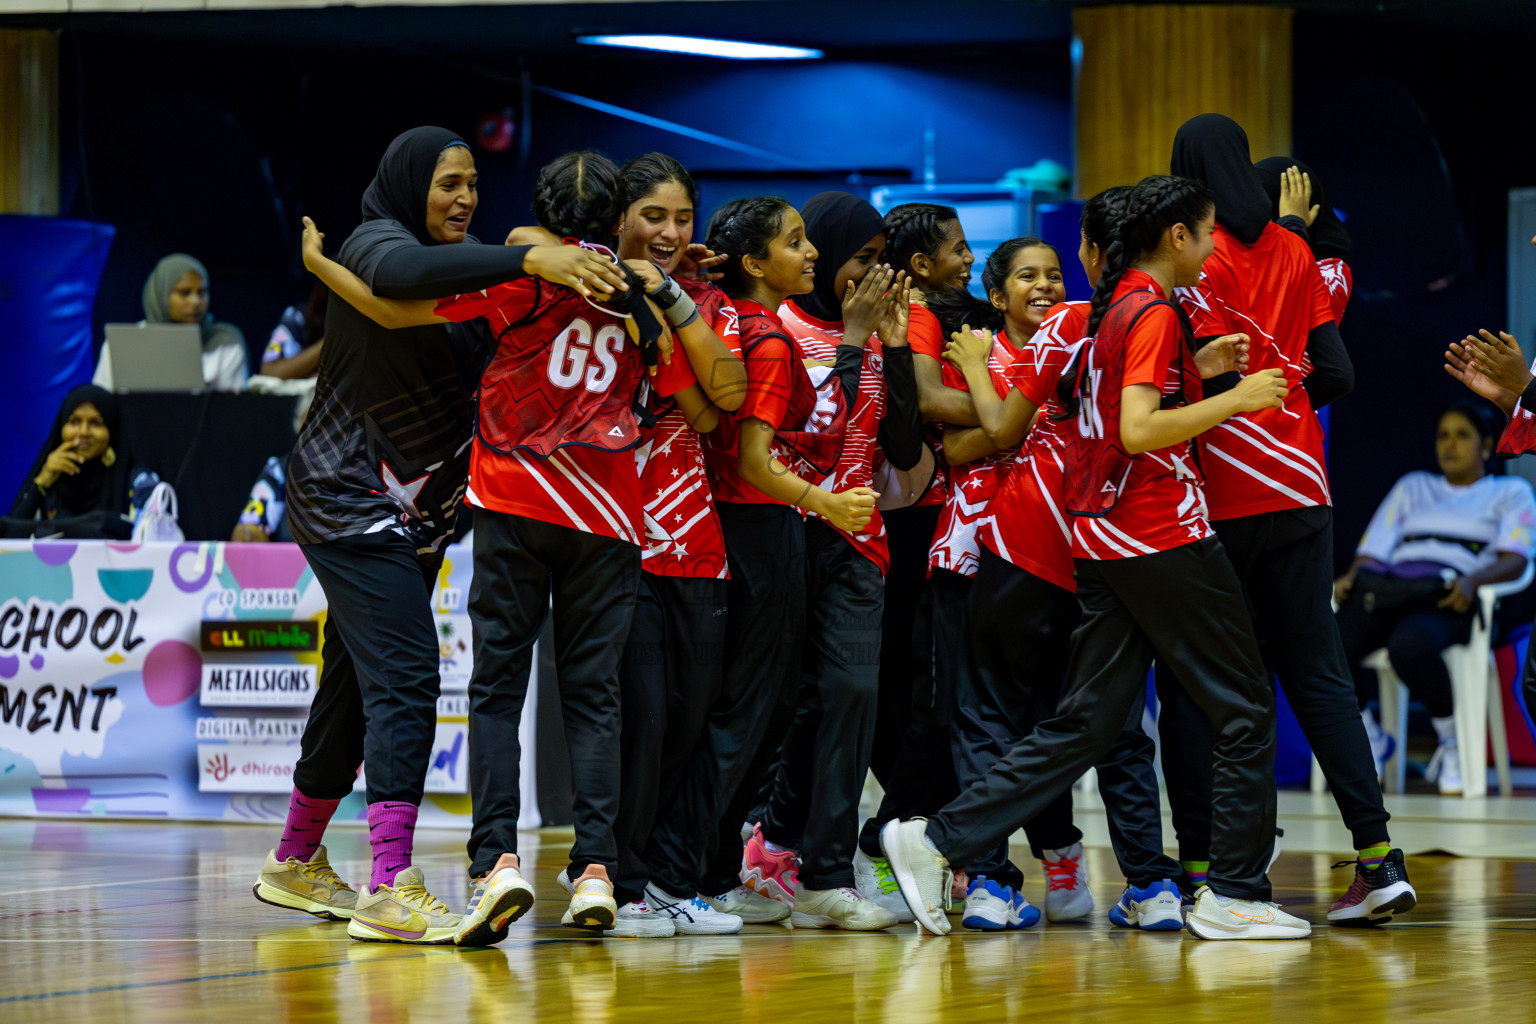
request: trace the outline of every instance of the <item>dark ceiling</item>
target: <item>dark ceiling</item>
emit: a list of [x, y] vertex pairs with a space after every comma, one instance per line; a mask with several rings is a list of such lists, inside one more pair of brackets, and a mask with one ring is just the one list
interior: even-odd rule
[[[575, 53], [574, 35], [589, 32], [662, 32], [815, 46], [838, 58], [892, 55], [894, 51], [982, 49], [989, 51], [1062, 43], [1070, 37], [1072, 3], [1067, 0], [696, 0], [692, 2], [615, 2], [611, 2], [225, 11], [194, 11], [122, 14], [0, 15], [0, 24], [64, 27], [122, 37], [180, 37], [255, 47], [438, 50], [465, 54], [539, 57]], [[1304, 12], [1342, 16], [1349, 29], [1370, 32], [1370, 27], [1536, 34], [1536, 3], [1531, 0], [1461, 0], [1453, 5], [1437, 0], [1305, 0], [1287, 5]]]

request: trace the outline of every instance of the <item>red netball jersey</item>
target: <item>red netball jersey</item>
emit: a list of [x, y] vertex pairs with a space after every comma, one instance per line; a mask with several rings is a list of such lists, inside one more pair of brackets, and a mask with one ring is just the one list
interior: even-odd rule
[[[994, 498], [1022, 449], [1016, 447], [970, 463], [951, 467], [949, 491], [938, 519], [929, 557], [930, 568], [942, 568], [969, 576], [975, 576], [979, 562], [979, 535], [988, 529], [994, 514]], [[988, 363], [992, 383], [1000, 398], [1005, 398], [1010, 388], [1008, 377], [1016, 361], [1027, 358], [1026, 351], [1016, 350], [1008, 341], [1005, 332], [999, 331], [995, 336]], [[942, 367], [945, 386], [969, 391], [964, 375], [947, 361]]]
[[1198, 287], [1177, 290], [1177, 297], [1190, 317], [1196, 338], [1242, 333], [1250, 337], [1248, 372], [1280, 368], [1292, 385], [1283, 407], [1241, 413], [1214, 427], [1199, 438], [1212, 520], [1223, 520], [1290, 508], [1331, 504], [1323, 451], [1323, 432], [1301, 382], [1311, 368], [1306, 358], [1307, 335], [1314, 328], [1336, 319], [1329, 291], [1305, 241], [1271, 221], [1253, 246], [1242, 244], [1218, 224], [1215, 229], [1215, 252], [1205, 263]]
[[1336, 323], [1341, 322], [1352, 293], [1352, 273], [1347, 263], [1341, 258], [1331, 257], [1315, 261], [1328, 291]]
[[[636, 451], [644, 513], [643, 570], [656, 575], [703, 578], [728, 578], [724, 540], [706, 474], [704, 451], [700, 436], [688, 424], [685, 416], [674, 402], [653, 398], [652, 409], [658, 416], [655, 427], [642, 430], [642, 444]], [[721, 291], [705, 282], [680, 282], [697, 304], [700, 316], [737, 356], [741, 356], [735, 309]], [[680, 346], [674, 351], [673, 360], [687, 362]]]
[[[1526, 405], [1523, 398], [1517, 403], [1508, 423], [1501, 435], [1497, 447], [1498, 454], [1512, 456], [1536, 453], [1536, 416]], [[1536, 363], [1533, 363], [1532, 373], [1536, 373]]]
[[[1100, 517], [1072, 516], [1074, 558], [1113, 559], [1147, 555], [1192, 543], [1210, 536], [1200, 470], [1189, 441], [1131, 456], [1119, 497], [1107, 515]], [[1155, 385], [1166, 398], [1184, 390], [1185, 363], [1194, 356], [1182, 350], [1185, 329], [1172, 306], [1158, 305], [1147, 309], [1119, 343], [1125, 347], [1121, 388], [1141, 384]], [[1131, 269], [1124, 274], [1113, 296], [1116, 301], [1136, 290], [1162, 291], [1154, 280], [1142, 271]], [[1065, 425], [1064, 462], [1071, 467], [1081, 461], [1073, 450], [1081, 446], [1081, 416]], [[1118, 394], [1107, 399], [1118, 402]]]
[[[735, 299], [740, 345], [747, 372], [747, 391], [742, 406], [732, 414], [722, 414], [720, 426], [705, 439], [705, 460], [715, 501], [780, 504], [778, 500], [763, 493], [741, 477], [738, 469], [739, 433], [742, 424], [749, 419], [761, 420], [778, 430], [800, 430], [814, 414], [817, 400], [803, 364], [804, 356], [784, 328], [776, 313], [749, 299]], [[797, 452], [776, 434], [769, 453], [800, 476], [805, 468]]]
[[[834, 493], [855, 487], [869, 487], [872, 482], [878, 427], [886, 406], [882, 353], [878, 337], [872, 334], [865, 346], [856, 397], [850, 410], [841, 456], [832, 472], [817, 482], [825, 489]], [[804, 312], [790, 299], [779, 311], [781, 320], [806, 357], [813, 360], [835, 361], [837, 347], [843, 340], [842, 324], [822, 321]], [[889, 566], [889, 554], [885, 528], [879, 510], [875, 509], [869, 523], [859, 533], [843, 534], [885, 573]]]
[[[909, 308], [908, 342], [915, 355], [926, 355], [936, 360], [946, 372], [950, 369], [942, 357], [942, 351], [946, 340], [936, 316], [924, 306], [914, 302]], [[942, 456], [941, 439], [930, 434], [928, 438], [937, 455], [937, 468], [934, 479], [925, 493], [912, 507], [936, 506], [944, 504], [949, 487], [949, 468]]]
[[[486, 316], [500, 341], [481, 381], [479, 420], [471, 454], [466, 501], [471, 505], [639, 544], [641, 512], [639, 480], [630, 450], [641, 440], [631, 404], [647, 373], [638, 347], [632, 343], [620, 315], [594, 305], [573, 290], [527, 278], [481, 291], [440, 300], [436, 312], [454, 321]], [[652, 385], [660, 395], [670, 395], [693, 381], [685, 359], [674, 359], [671, 365], [661, 364]]]
[[1089, 302], [1067, 302], [1052, 307], [1041, 326], [1009, 368], [1008, 383], [1040, 410], [1013, 465], [1008, 468], [995, 495], [991, 520], [979, 533], [981, 543], [1009, 562], [1064, 589], [1075, 591], [1071, 531], [1062, 507], [1064, 429], [1073, 425], [1059, 420], [1062, 410], [1056, 395], [1058, 383], [1084, 333], [1090, 306]]

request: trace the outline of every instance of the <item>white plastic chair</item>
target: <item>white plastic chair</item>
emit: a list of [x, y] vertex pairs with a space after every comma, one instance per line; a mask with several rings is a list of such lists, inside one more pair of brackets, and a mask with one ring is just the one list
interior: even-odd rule
[[[1491, 735], [1500, 794], [1507, 796], [1511, 793], [1509, 755], [1504, 723], [1500, 678], [1491, 646], [1494, 607], [1500, 598], [1526, 590], [1536, 576], [1536, 561], [1528, 560], [1519, 579], [1478, 587], [1477, 595], [1482, 612], [1480, 624], [1475, 618], [1468, 643], [1447, 647], [1442, 653], [1451, 679], [1464, 798], [1487, 796], [1487, 747]], [[1363, 666], [1376, 670], [1380, 685], [1380, 726], [1394, 741], [1394, 753], [1383, 763], [1386, 792], [1402, 792], [1405, 786], [1407, 726], [1409, 697], [1407, 688], [1393, 670], [1384, 647], [1363, 658]], [[1322, 793], [1327, 784], [1315, 756], [1312, 761], [1311, 792]]]

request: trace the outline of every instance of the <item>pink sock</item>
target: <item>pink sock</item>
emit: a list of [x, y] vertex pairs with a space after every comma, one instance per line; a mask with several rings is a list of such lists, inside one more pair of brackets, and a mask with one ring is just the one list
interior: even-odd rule
[[369, 891], [376, 891], [380, 885], [393, 885], [396, 875], [411, 864], [414, 830], [419, 808], [413, 804], [397, 801], [382, 801], [368, 805], [368, 816], [372, 854], [372, 866]]
[[308, 797], [295, 788], [290, 796], [290, 805], [281, 838], [275, 852], [275, 858], [280, 864], [291, 856], [307, 863], [321, 843], [325, 829], [339, 804], [340, 799], [322, 800]]

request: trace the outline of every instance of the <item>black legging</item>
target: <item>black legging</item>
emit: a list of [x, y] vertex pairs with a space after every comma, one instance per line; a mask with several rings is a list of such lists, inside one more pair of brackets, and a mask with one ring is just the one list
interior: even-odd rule
[[1337, 614], [1338, 628], [1361, 709], [1379, 694], [1376, 673], [1360, 664], [1363, 658], [1385, 645], [1394, 672], [1406, 684], [1414, 698], [1421, 702], [1432, 717], [1447, 717], [1454, 713], [1451, 680], [1441, 653], [1448, 646], [1468, 642], [1473, 616], [1445, 609], [1431, 608], [1395, 613], [1366, 612], [1361, 601], [1351, 596], [1340, 605]]

